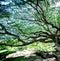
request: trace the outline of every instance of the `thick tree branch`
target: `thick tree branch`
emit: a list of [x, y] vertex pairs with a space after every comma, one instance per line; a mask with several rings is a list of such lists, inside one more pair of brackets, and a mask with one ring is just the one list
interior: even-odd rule
[[16, 45], [4, 43], [0, 43], [0, 46], [9, 46], [13, 47], [24, 46], [31, 44], [35, 42], [42, 41], [42, 40], [46, 40], [46, 37], [45, 39], [33, 40], [35, 41], [28, 42], [21, 45]]

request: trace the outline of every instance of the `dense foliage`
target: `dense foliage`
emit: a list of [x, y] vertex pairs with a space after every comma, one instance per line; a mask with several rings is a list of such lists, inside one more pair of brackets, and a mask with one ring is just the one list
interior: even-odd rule
[[[54, 41], [55, 42], [56, 42], [56, 38], [58, 42], [59, 40], [58, 39], [60, 39], [60, 34], [59, 36], [60, 29], [59, 25], [60, 27], [59, 13], [60, 9], [59, 11], [59, 7], [54, 7], [50, 6], [53, 4], [48, 2], [50, 1], [44, 1], [46, 0], [42, 1], [36, 0], [38, 1], [35, 0], [34, 2], [33, 0], [29, 1], [28, 0], [26, 1], [22, 0], [24, 1], [16, 0], [18, 1], [12, 0], [14, 1], [5, 1], [5, 4], [4, 2], [3, 4], [4, 1], [0, 1], [1, 2], [0, 6], [1, 4], [0, 10], [1, 14], [0, 18], [1, 16], [0, 24], [1, 28], [0, 26], [1, 30], [1, 34], [0, 32], [1, 36], [1, 39], [4, 40], [8, 38], [8, 39], [11, 38], [16, 39], [20, 41], [25, 45], [25, 42], [27, 44], [21, 37], [21, 36], [26, 38], [25, 39], [25, 40], [29, 40], [29, 39], [33, 40], [33, 39], [35, 40], [31, 42], [42, 41], [40, 40], [44, 41], [50, 39]], [[29, 43], [28, 44], [32, 43], [29, 41], [28, 41]], [[9, 17], [7, 16], [9, 13]], [[27, 29], [27, 33], [26, 31]]]
[[[25, 46], [31, 44], [33, 44], [32, 45], [28, 47], [30, 47], [34, 45], [35, 49], [37, 46], [38, 45], [39, 45], [37, 49], [41, 48], [45, 49], [41, 46], [43, 45], [44, 46], [46, 45], [43, 43], [48, 43], [46, 44], [53, 43], [49, 45], [51, 45], [51, 47], [55, 45], [56, 46], [60, 46], [60, 4], [59, 6], [60, 1], [58, 0], [0, 0], [0, 44], [2, 48], [0, 50], [8, 47], [5, 46], [11, 46], [16, 47], [21, 46]], [[49, 46], [47, 49], [48, 51]], [[51, 51], [54, 50], [53, 48]], [[36, 43], [34, 44], [31, 43]], [[40, 41], [40, 45], [39, 43]], [[41, 43], [42, 41], [42, 44]]]

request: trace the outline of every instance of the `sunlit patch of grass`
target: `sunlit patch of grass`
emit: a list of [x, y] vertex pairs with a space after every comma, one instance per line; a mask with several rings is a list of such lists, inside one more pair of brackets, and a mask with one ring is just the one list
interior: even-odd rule
[[56, 44], [52, 43], [44, 43], [40, 42], [38, 45], [37, 49], [41, 50], [42, 51], [55, 51], [55, 47], [52, 47]]
[[36, 42], [38, 43], [34, 43], [27, 46], [25, 46], [22, 48], [29, 49], [33, 49], [33, 48], [37, 50], [44, 51], [55, 51], [55, 47], [52, 47], [56, 44], [52, 43], [48, 43]]

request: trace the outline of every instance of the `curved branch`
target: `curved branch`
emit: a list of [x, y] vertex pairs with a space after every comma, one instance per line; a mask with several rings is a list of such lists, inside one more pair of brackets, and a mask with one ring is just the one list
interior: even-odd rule
[[0, 43], [0, 46], [9, 46], [13, 47], [24, 46], [31, 44], [35, 42], [39, 42], [37, 41], [41, 42], [39, 41], [44, 42], [41, 40], [46, 40], [46, 37], [45, 39], [41, 39], [32, 41], [27, 43], [23, 43], [22, 45], [16, 45], [4, 43]]
[[1, 46], [9, 46], [13, 47], [24, 46], [31, 44], [35, 42], [36, 42], [38, 41], [33, 41], [31, 42], [20, 45], [16, 45], [4, 43], [0, 43]]

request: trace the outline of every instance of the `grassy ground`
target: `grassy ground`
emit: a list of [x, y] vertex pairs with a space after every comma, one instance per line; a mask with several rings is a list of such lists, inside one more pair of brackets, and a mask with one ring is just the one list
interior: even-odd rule
[[48, 51], [46, 52], [51, 51], [55, 51], [55, 47], [53, 47], [54, 45], [54, 43], [42, 43], [36, 42], [38, 43], [34, 43], [30, 45], [22, 47], [5, 47], [8, 48], [0, 51], [0, 57], [1, 55], [0, 60], [1, 61], [33, 61], [38, 57], [36, 56], [25, 57], [21, 57], [11, 58], [6, 59], [6, 57], [5, 59], [6, 55], [7, 55], [14, 52], [20, 50], [18, 51], [22, 51], [28, 49], [32, 49], [33, 48], [37, 50], [44, 51]]

